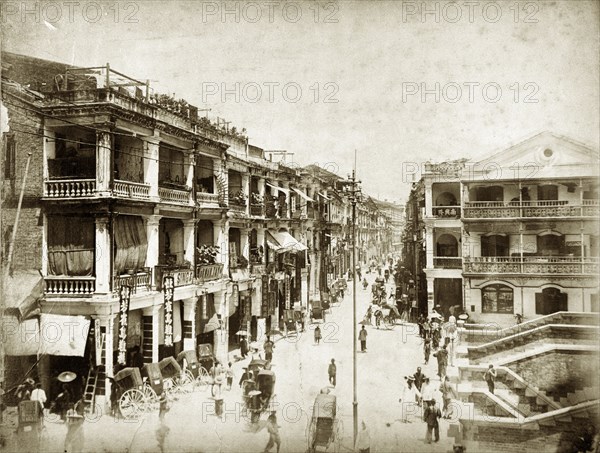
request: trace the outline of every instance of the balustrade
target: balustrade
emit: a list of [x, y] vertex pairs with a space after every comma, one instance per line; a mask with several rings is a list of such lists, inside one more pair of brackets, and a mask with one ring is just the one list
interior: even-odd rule
[[195, 269], [169, 269], [158, 265], [155, 269], [155, 282], [157, 290], [161, 292], [162, 288], [163, 280], [165, 276], [172, 276], [174, 279], [174, 286], [177, 287], [191, 285], [195, 283]]
[[95, 291], [95, 277], [81, 277], [59, 276], [49, 276], [44, 278], [45, 282], [45, 294], [50, 295], [62, 295], [85, 296], [92, 295]]
[[[583, 205], [575, 204], [570, 204], [565, 200], [535, 200], [537, 201], [510, 202], [506, 203], [502, 202], [466, 202], [463, 214], [463, 218], [516, 218], [520, 217], [529, 218], [570, 217], [597, 217], [600, 213], [599, 204], [598, 200], [583, 200]], [[436, 207], [433, 207], [435, 216], [435, 211]]]
[[113, 292], [118, 294], [119, 291], [122, 286], [129, 286], [133, 294], [139, 291], [150, 291], [152, 284], [152, 272], [151, 268], [145, 268], [144, 270], [133, 274], [114, 276]]
[[219, 200], [219, 195], [217, 194], [202, 192], [196, 192], [196, 202], [200, 204], [218, 204]]
[[116, 196], [139, 199], [148, 199], [150, 196], [150, 185], [146, 184], [127, 181], [115, 180], [113, 186], [113, 192]]
[[564, 257], [543, 257], [545, 256], [533, 257], [476, 257], [464, 258], [464, 273], [499, 273], [532, 274], [596, 274], [598, 270], [598, 258]]
[[95, 179], [74, 179], [72, 180], [55, 180], [45, 181], [44, 186], [44, 196], [50, 198], [77, 198], [94, 196], [96, 187], [96, 183]]
[[163, 187], [159, 187], [159, 196], [162, 202], [177, 204], [185, 205], [189, 205], [190, 201], [190, 190], [186, 190], [172, 189]]
[[205, 265], [196, 265], [196, 276], [201, 282], [205, 282], [220, 279], [223, 274], [223, 264], [212, 264], [208, 265], [204, 264]]

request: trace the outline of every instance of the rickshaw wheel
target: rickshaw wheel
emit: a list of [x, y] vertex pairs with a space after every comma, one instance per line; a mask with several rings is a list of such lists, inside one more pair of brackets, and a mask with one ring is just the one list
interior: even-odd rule
[[145, 394], [141, 391], [137, 389], [129, 389], [123, 393], [119, 401], [119, 407], [121, 415], [126, 419], [138, 418], [145, 409], [146, 402], [146, 398]]
[[195, 389], [195, 378], [193, 374], [190, 370], [185, 370], [185, 372], [184, 372], [187, 377], [187, 379], [189, 382], [190, 391], [194, 391]]
[[384, 324], [387, 330], [393, 330], [395, 326], [395, 322], [391, 319], [389, 317], [385, 317], [387, 318], [384, 318]]
[[311, 453], [315, 451], [314, 442], [315, 442], [316, 432], [316, 422], [313, 418], [309, 424], [307, 436], [308, 446], [308, 452]]
[[202, 366], [200, 366], [198, 372], [198, 376], [196, 379], [196, 385], [198, 385], [199, 386], [201, 390], [205, 390], [210, 382], [210, 379], [208, 371]]
[[183, 372], [180, 376], [173, 379], [175, 388], [174, 389], [176, 393], [184, 394], [191, 393], [194, 387], [193, 384], [193, 380], [187, 372]]
[[153, 411], [158, 409], [159, 405], [159, 401], [158, 396], [154, 390], [150, 385], [146, 383], [143, 387], [142, 391], [145, 397], [144, 411], [148, 412]]

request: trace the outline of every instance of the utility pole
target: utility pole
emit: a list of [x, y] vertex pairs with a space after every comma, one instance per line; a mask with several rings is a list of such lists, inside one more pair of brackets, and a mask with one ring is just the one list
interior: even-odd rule
[[360, 181], [356, 180], [356, 149], [355, 152], [355, 162], [351, 177], [343, 183], [345, 192], [349, 195], [349, 200], [352, 206], [352, 271], [353, 303], [353, 424], [354, 443], [355, 445], [358, 433], [358, 412], [357, 389], [357, 325], [356, 302], [356, 211], [356, 206], [360, 191], [359, 185]]

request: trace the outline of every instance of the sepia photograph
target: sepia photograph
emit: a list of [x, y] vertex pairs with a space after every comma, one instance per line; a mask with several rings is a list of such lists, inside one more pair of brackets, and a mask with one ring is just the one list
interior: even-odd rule
[[596, 0], [89, 0], [1, 0], [0, 11], [0, 453], [600, 453], [600, 323], [599, 278], [600, 198], [600, 3]]

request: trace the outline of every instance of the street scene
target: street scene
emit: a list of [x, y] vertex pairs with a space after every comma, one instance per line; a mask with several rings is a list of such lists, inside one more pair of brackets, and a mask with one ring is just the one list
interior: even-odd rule
[[281, 452], [600, 453], [600, 338], [599, 272], [600, 184], [598, 58], [599, 6], [594, 1], [469, 2], [407, 1], [192, 2], [175, 0], [128, 2], [1, 2], [0, 188], [0, 452]]

